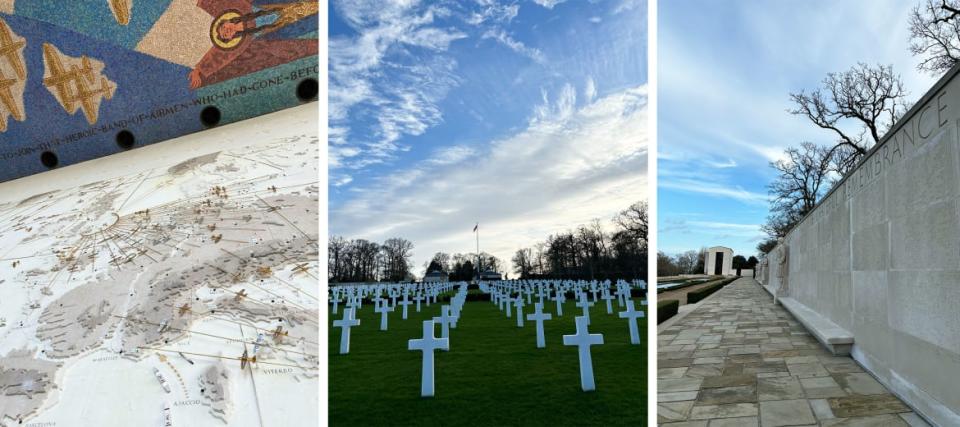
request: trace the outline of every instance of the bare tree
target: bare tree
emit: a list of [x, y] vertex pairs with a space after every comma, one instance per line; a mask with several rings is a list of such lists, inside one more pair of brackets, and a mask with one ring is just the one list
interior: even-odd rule
[[778, 242], [775, 238], [769, 238], [762, 241], [757, 244], [757, 249], [761, 256], [761, 257], [765, 257], [765, 255], [771, 251], [776, 246]]
[[771, 197], [771, 215], [762, 229], [774, 237], [780, 237], [799, 220], [814, 208], [827, 187], [833, 166], [834, 149], [816, 145], [810, 142], [802, 142], [799, 147], [792, 147], [786, 150], [787, 159], [771, 162], [771, 166], [779, 172], [778, 177], [767, 187]]
[[682, 273], [681, 269], [676, 263], [674, 259], [665, 253], [661, 251], [657, 253], [657, 275], [662, 277], [671, 276], [676, 276]]
[[342, 280], [345, 274], [345, 257], [347, 248], [349, 244], [342, 236], [332, 236], [328, 242], [328, 279], [333, 282]]
[[485, 252], [481, 252], [479, 258], [482, 262], [481, 266], [483, 271], [490, 271], [494, 272], [503, 273], [504, 272], [501, 260], [493, 255]]
[[452, 266], [451, 261], [451, 257], [449, 254], [442, 252], [437, 252], [430, 261], [427, 261], [423, 264], [426, 272], [438, 271], [450, 273]]
[[[834, 157], [834, 151], [841, 150], [847, 156], [841, 161], [846, 171], [859, 160], [871, 146], [879, 142], [881, 138], [908, 109], [903, 99], [906, 95], [900, 76], [893, 73], [892, 67], [879, 65], [872, 67], [864, 63], [859, 63], [848, 71], [828, 74], [820, 87], [808, 93], [802, 91], [790, 94], [791, 101], [795, 104], [795, 108], [787, 111], [793, 114], [807, 117], [814, 125], [832, 132], [837, 138], [836, 142], [830, 150], [830, 158]], [[851, 122], [860, 126], [859, 134], [854, 134], [845, 129]]]
[[780, 210], [795, 211], [803, 215], [813, 209], [826, 187], [833, 164], [830, 149], [808, 142], [802, 142], [799, 147], [788, 148], [785, 152], [788, 158], [771, 162], [771, 166], [778, 171], [779, 175], [775, 181], [768, 185], [769, 192], [772, 197], [772, 211]]
[[689, 274], [702, 273], [702, 271], [696, 271], [697, 262], [699, 253], [695, 249], [678, 254], [675, 258], [675, 264], [681, 274]]
[[521, 279], [528, 276], [532, 273], [534, 260], [533, 250], [529, 248], [523, 248], [518, 250], [517, 250], [512, 260], [514, 267], [514, 272], [518, 273]]
[[648, 227], [648, 207], [647, 202], [641, 201], [631, 205], [626, 209], [617, 214], [614, 218], [614, 222], [637, 239], [641, 243], [641, 247], [645, 250], [647, 245]]
[[410, 272], [410, 260], [414, 246], [411, 241], [401, 238], [391, 238], [384, 241], [382, 247], [384, 268], [383, 277], [391, 281], [401, 281], [406, 279]]
[[960, 59], [960, 0], [925, 0], [911, 11], [909, 22], [909, 28], [911, 36], [910, 52], [915, 56], [920, 56], [921, 60], [917, 67], [920, 71], [925, 71], [933, 75], [938, 75], [952, 68]]

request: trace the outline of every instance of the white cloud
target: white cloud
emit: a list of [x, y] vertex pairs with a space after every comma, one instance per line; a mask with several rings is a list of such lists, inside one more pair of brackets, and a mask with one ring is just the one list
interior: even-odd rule
[[548, 9], [551, 9], [557, 5], [565, 2], [567, 0], [533, 0], [533, 2]]
[[658, 176], [658, 188], [671, 189], [702, 195], [714, 198], [731, 198], [746, 203], [764, 206], [767, 204], [769, 199], [767, 195], [748, 191], [737, 185], [731, 185], [691, 179], [675, 179]]
[[703, 161], [703, 163], [710, 167], [721, 169], [734, 168], [738, 165], [736, 161], [728, 158], [724, 161], [717, 161], [708, 159]]
[[458, 163], [476, 154], [476, 150], [468, 146], [459, 145], [457, 146], [444, 147], [435, 151], [434, 154], [425, 162], [436, 165], [445, 165]]
[[601, 18], [597, 16], [594, 16], [588, 19], [592, 23], [598, 24], [602, 22], [602, 18]]
[[712, 229], [721, 230], [756, 233], [760, 232], [760, 224], [742, 224], [722, 222], [704, 221], [687, 221], [690, 225]]
[[338, 187], [348, 184], [353, 181], [352, 176], [344, 174], [338, 174], [330, 176], [330, 181], [333, 186]]
[[[404, 148], [394, 142], [404, 135], [418, 135], [441, 120], [441, 113], [436, 105], [458, 81], [453, 74], [456, 64], [453, 60], [440, 55], [453, 42], [467, 36], [459, 30], [437, 27], [434, 23], [435, 17], [449, 14], [446, 10], [433, 6], [421, 7], [417, 1], [401, 1], [387, 2], [364, 0], [360, 1], [339, 1], [334, 4], [338, 13], [358, 34], [352, 37], [331, 37], [329, 41], [330, 68], [329, 111], [331, 130], [335, 130], [331, 144], [348, 144], [347, 135], [351, 134], [347, 120], [351, 110], [363, 106], [376, 109], [379, 127], [366, 141], [350, 144], [365, 153], [354, 153], [355, 161], [346, 164], [342, 155], [331, 167], [359, 167], [383, 161]], [[408, 56], [406, 46], [429, 50], [435, 53], [427, 60], [418, 60], [414, 66], [399, 66], [386, 59], [390, 52]], [[390, 67], [390, 78], [383, 78], [382, 69]], [[424, 84], [420, 86], [411, 84], [413, 80]]]
[[633, 10], [643, 5], [642, 0], [622, 0], [614, 10], [612, 14], [618, 14], [627, 11]]
[[482, 36], [483, 39], [493, 39], [499, 42], [505, 46], [516, 52], [526, 56], [538, 63], [543, 63], [547, 60], [544, 55], [539, 49], [528, 47], [523, 43], [514, 39], [501, 28], [487, 30]]
[[542, 240], [549, 235], [598, 218], [606, 222], [617, 212], [635, 201], [646, 199], [647, 120], [645, 87], [641, 86], [617, 92], [575, 108], [576, 94], [571, 84], [560, 90], [550, 108], [536, 111], [527, 128], [492, 142], [481, 149], [464, 146], [455, 146], [435, 152], [431, 157], [405, 170], [376, 179], [374, 183], [353, 190], [354, 197], [331, 211], [331, 233], [352, 238], [365, 238], [379, 241], [394, 236], [406, 237], [416, 244], [414, 264], [417, 268], [436, 251], [467, 252], [473, 250], [472, 226], [476, 221], [481, 223], [481, 249], [492, 253], [507, 262], [516, 250]]
[[588, 102], [592, 101], [597, 95], [597, 91], [593, 77], [588, 77], [586, 83], [584, 92], [585, 100]]
[[486, 1], [482, 0], [477, 2], [484, 8], [479, 12], [473, 12], [464, 20], [471, 25], [479, 25], [485, 22], [508, 23], [516, 17], [519, 11], [519, 5], [515, 4], [510, 5], [500, 4], [494, 1]]
[[531, 119], [531, 123], [546, 120], [563, 120], [570, 116], [574, 112], [577, 100], [576, 89], [568, 83], [561, 88], [556, 102], [550, 102], [549, 95], [545, 89], [541, 89], [542, 103], [534, 108], [534, 114]]

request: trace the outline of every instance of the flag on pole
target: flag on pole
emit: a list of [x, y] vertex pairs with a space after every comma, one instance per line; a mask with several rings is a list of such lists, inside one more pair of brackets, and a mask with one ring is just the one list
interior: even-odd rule
[[476, 232], [478, 229], [479, 223], [477, 223], [474, 228], [473, 231], [474, 232]]

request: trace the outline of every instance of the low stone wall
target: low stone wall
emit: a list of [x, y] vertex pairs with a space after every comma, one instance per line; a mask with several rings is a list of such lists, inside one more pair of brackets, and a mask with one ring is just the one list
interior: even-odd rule
[[841, 183], [769, 253], [756, 277], [775, 296], [791, 299], [853, 334], [852, 356], [887, 386], [930, 421], [940, 425], [960, 425], [960, 139], [960, 81], [956, 67], [935, 85]]

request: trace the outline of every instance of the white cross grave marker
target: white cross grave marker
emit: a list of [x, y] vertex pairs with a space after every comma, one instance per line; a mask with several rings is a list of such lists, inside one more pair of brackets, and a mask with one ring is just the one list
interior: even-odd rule
[[517, 327], [523, 327], [524, 318], [523, 313], [523, 307], [524, 305], [522, 297], [518, 295], [517, 299], [515, 303], [516, 311]]
[[586, 293], [585, 292], [580, 294], [580, 300], [575, 305], [578, 307], [582, 308], [583, 316], [586, 320], [586, 324], [589, 325], [590, 323], [590, 317], [589, 308], [595, 304], [588, 301]]
[[443, 305], [441, 308], [441, 316], [432, 318], [435, 324], [441, 325], [441, 338], [449, 338], [449, 327], [456, 319], [450, 315], [450, 305]]
[[577, 346], [579, 351], [579, 363], [581, 378], [582, 391], [591, 391], [595, 390], [595, 385], [590, 346], [603, 344], [603, 334], [589, 334], [588, 327], [588, 320], [584, 317], [576, 317], [576, 335], [563, 335], [563, 343], [567, 346]]
[[555, 299], [557, 307], [557, 316], [559, 317], [563, 316], [562, 304], [563, 304], [565, 297], [563, 293], [558, 289], [560, 288], [556, 289], [556, 295]]
[[609, 289], [604, 289], [603, 294], [600, 298], [604, 300], [605, 300], [606, 304], [607, 314], [612, 314], [612, 300], [616, 298], [615, 297], [609, 293]]
[[419, 339], [412, 339], [408, 341], [408, 350], [415, 350], [422, 351], [421, 397], [430, 397], [434, 396], [434, 349], [448, 350], [449, 346], [449, 342], [448, 338], [435, 338], [434, 333], [433, 320], [427, 320], [423, 322], [423, 338]]
[[394, 308], [389, 306], [386, 300], [382, 300], [382, 303], [379, 303], [375, 309], [375, 312], [381, 313], [380, 331], [388, 331], [388, 313], [394, 311]]
[[424, 299], [422, 295], [418, 293], [413, 299], [416, 303], [416, 311], [419, 313], [421, 310], [421, 301]]
[[545, 341], [543, 323], [546, 320], [552, 320], [552, 314], [542, 312], [543, 304], [541, 303], [535, 303], [535, 312], [526, 316], [527, 320], [530, 320], [536, 322], [537, 348], [545, 348]]
[[617, 313], [620, 318], [627, 318], [631, 340], [631, 344], [640, 345], [640, 339], [638, 330], [637, 319], [645, 317], [645, 313], [642, 311], [635, 311], [634, 300], [627, 300], [626, 311]]
[[404, 293], [403, 298], [398, 304], [403, 306], [402, 309], [402, 320], [406, 320], [408, 316], [408, 306], [413, 303], [412, 302], [408, 300], [407, 295], [408, 294]]
[[333, 326], [342, 328], [340, 344], [340, 354], [349, 354], [350, 338], [350, 327], [359, 326], [360, 320], [355, 318], [353, 308], [345, 308], [343, 312], [343, 318], [340, 320], [334, 320]]

